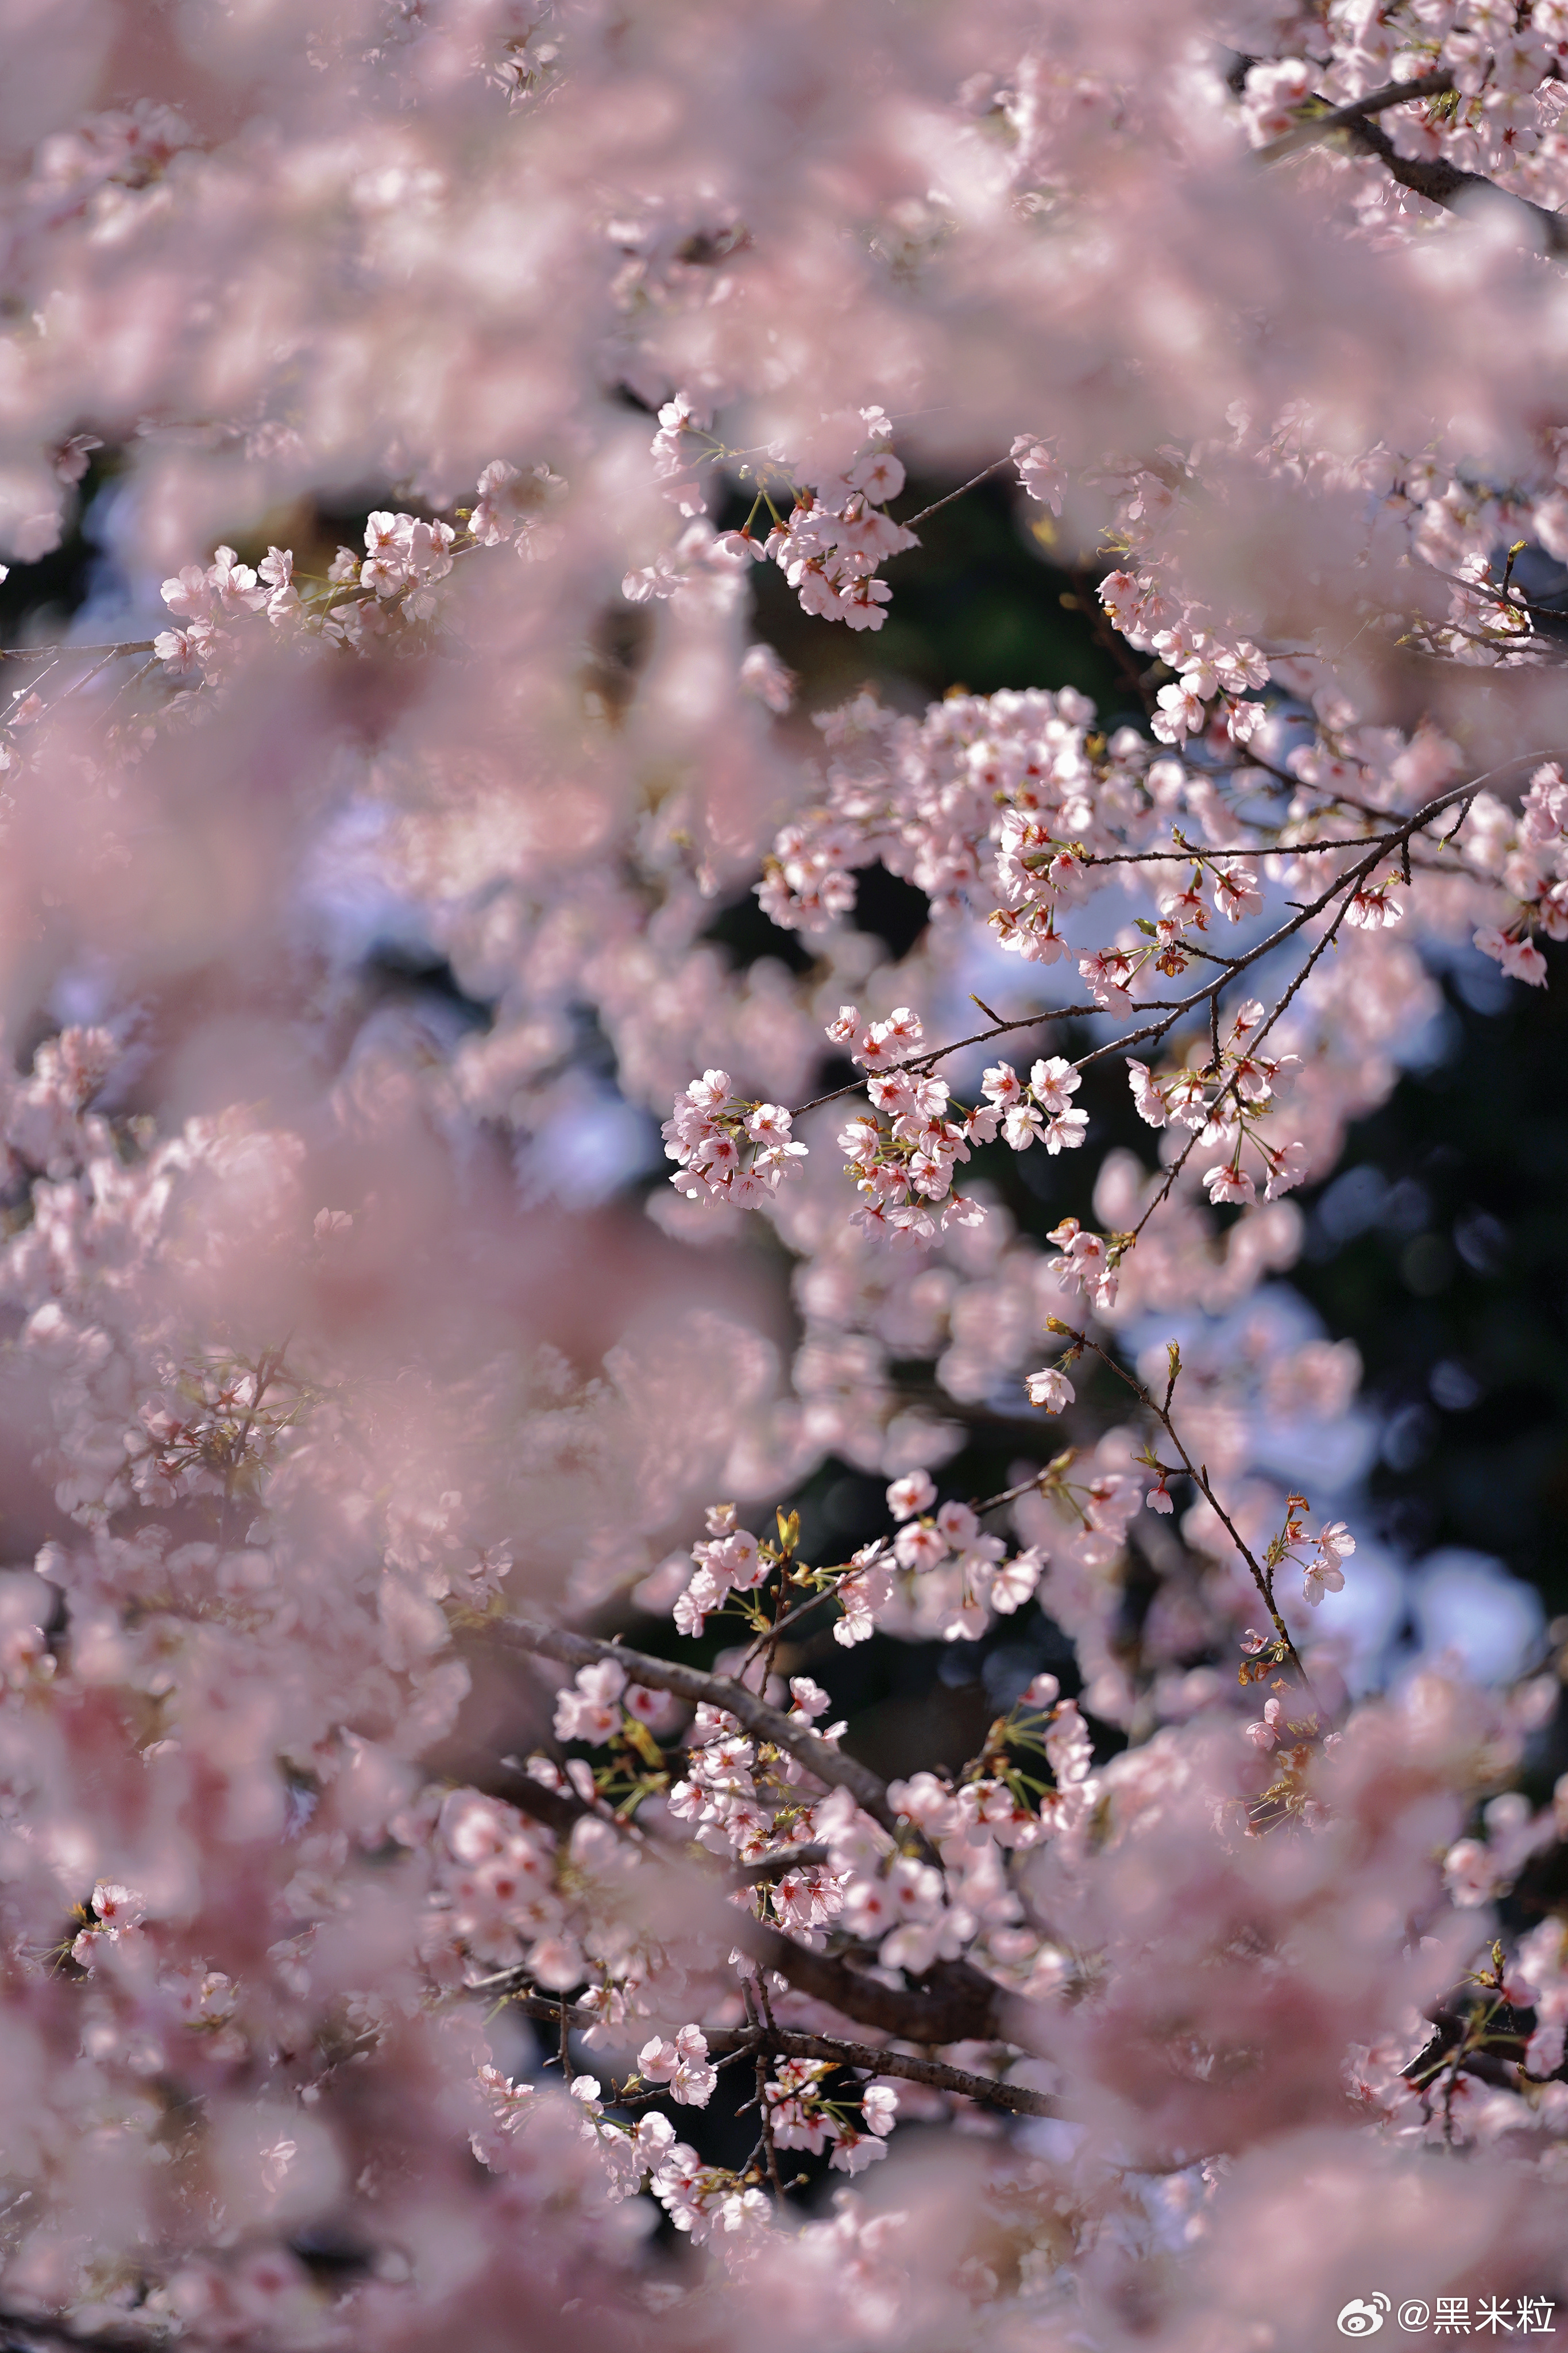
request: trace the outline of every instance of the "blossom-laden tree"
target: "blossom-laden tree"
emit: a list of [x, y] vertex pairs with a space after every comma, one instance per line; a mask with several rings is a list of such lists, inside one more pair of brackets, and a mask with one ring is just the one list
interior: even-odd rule
[[[4, 721], [4, 1579], [0, 1586], [0, 2308], [14, 2343], [496, 2349], [525, 2344], [1315, 2348], [1342, 2334], [1554, 2334], [1568, 2246], [1568, 1810], [1532, 1766], [1556, 1675], [1489, 1689], [1443, 1665], [1352, 1703], [1332, 1626], [1356, 1534], [1282, 1477], [1266, 1419], [1310, 1445], [1355, 1390], [1355, 1354], [1280, 1310], [1301, 1211], [1434, 1007], [1434, 963], [1475, 948], [1534, 989], [1568, 930], [1568, 729], [1557, 561], [1568, 558], [1567, 8], [1561, 0], [5, 0], [0, 527], [26, 625]], [[1036, 686], [917, 706], [863, 691], [805, 720], [754, 600], [778, 572], [822, 633], [880, 631], [931, 507], [990, 477], [1084, 589], [1121, 700]], [[889, 1779], [833, 1694], [870, 1637], [962, 1647], [1049, 1620], [1062, 1668], [1018, 1673], [966, 1763], [929, 1748]], [[107, 569], [70, 628], [41, 626], [53, 557], [86, 495]], [[849, 1558], [796, 1504], [830, 1458], [887, 1498]], [[1006, 1213], [1014, 1155], [1069, 1187], [1047, 1251]], [[608, 1199], [604, 1159], [660, 1120], [668, 1160], [646, 1198]], [[856, 917], [879, 872], [930, 911], [901, 954]], [[944, 1470], [980, 1428], [1016, 1463], [1001, 1493], [966, 1494]], [[447, 997], [371, 987], [371, 942], [448, 970]], [[750, 893], [770, 951], [735, 969], [713, 925]]]

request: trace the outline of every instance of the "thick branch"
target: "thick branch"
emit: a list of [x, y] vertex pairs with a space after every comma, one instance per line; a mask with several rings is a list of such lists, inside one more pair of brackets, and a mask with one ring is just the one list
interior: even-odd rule
[[1378, 159], [1396, 183], [1452, 212], [1480, 199], [1509, 206], [1521, 223], [1528, 219], [1548, 258], [1568, 261], [1568, 224], [1562, 216], [1476, 173], [1466, 171], [1445, 158], [1417, 159], [1400, 155], [1387, 133], [1370, 118], [1404, 102], [1451, 94], [1452, 78], [1439, 69], [1408, 82], [1389, 84], [1339, 109], [1321, 104], [1324, 110], [1255, 153], [1254, 161], [1265, 165], [1276, 164], [1342, 131], [1352, 149]]
[[1397, 183], [1452, 213], [1482, 200], [1509, 207], [1522, 224], [1528, 220], [1546, 256], [1559, 262], [1568, 260], [1568, 221], [1529, 199], [1504, 189], [1486, 176], [1463, 170], [1445, 158], [1415, 159], [1401, 156], [1385, 132], [1370, 121], [1357, 120], [1344, 126], [1352, 144], [1362, 153], [1376, 157]]
[[1336, 132], [1364, 123], [1369, 117], [1405, 102], [1451, 94], [1453, 88], [1451, 78], [1439, 69], [1414, 80], [1386, 84], [1360, 99], [1325, 111], [1298, 124], [1289, 132], [1254, 152], [1253, 162], [1265, 165], [1272, 164], [1319, 142]]
[[[916, 2082], [1025, 2115], [1055, 2116], [1059, 2105], [1052, 2096], [1021, 2085], [1013, 2085], [931, 2059], [770, 2024], [739, 2029], [704, 2031], [710, 2055], [726, 2056], [753, 2049], [773, 2055], [824, 2060], [837, 2065], [859, 2068], [874, 2074]], [[503, 1971], [479, 1980], [466, 1989], [474, 1993], [502, 1993], [528, 2014], [555, 2027], [563, 2022], [570, 2031], [605, 2030], [605, 2021], [592, 2010], [563, 2004], [527, 1989], [517, 1971]]]
[[876, 2030], [912, 2042], [939, 2044], [1001, 2037], [1034, 2048], [1039, 2036], [1027, 2028], [1029, 2009], [967, 1961], [938, 1962], [922, 1986], [895, 1987], [850, 1966], [845, 1957], [814, 1953], [747, 1913], [735, 1911], [735, 1941], [761, 1964], [786, 1977], [798, 1990]]
[[732, 1873], [733, 1883], [738, 1885], [762, 1884], [777, 1880], [793, 1870], [826, 1864], [830, 1859], [830, 1850], [826, 1844], [812, 1842], [782, 1851], [753, 1864], [736, 1866]]
[[[798, 1990], [868, 2027], [904, 2039], [934, 2044], [1001, 2036], [1031, 2050], [1040, 2042], [1033, 2005], [1007, 1992], [973, 1966], [963, 1960], [939, 1963], [921, 1986], [897, 1987], [852, 1966], [846, 1957], [816, 1953], [738, 1905], [715, 1911], [713, 1926], [761, 1965], [786, 1978]], [[640, 1831], [564, 1791], [556, 1791], [521, 1773], [504, 1777], [509, 1800], [565, 1839], [580, 1819], [603, 1820], [664, 1868], [688, 1871], [695, 1899], [720, 1897], [724, 1883], [672, 1847], [658, 1845]], [[731, 1886], [743, 1885], [756, 1874], [731, 1874]]]

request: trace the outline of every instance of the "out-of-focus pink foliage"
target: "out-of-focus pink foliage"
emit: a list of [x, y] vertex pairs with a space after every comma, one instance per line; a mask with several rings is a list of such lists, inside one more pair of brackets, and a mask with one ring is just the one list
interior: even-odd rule
[[[100, 449], [117, 469], [97, 517], [130, 588], [111, 638], [19, 659], [0, 738], [1, 1180], [0, 2310], [24, 2340], [310, 2348], [648, 2344], [1316, 2349], [1345, 2307], [1547, 2334], [1565, 2283], [1568, 1792], [1541, 1809], [1514, 1786], [1554, 1681], [1486, 1691], [1443, 1666], [1352, 1706], [1329, 1626], [1357, 1548], [1258, 1454], [1256, 1409], [1297, 1430], [1344, 1414], [1360, 1378], [1353, 1347], [1300, 1335], [1268, 1286], [1302, 1248], [1294, 1187], [1326, 1176], [1437, 998], [1423, 958], [1472, 944], [1534, 987], [1568, 924], [1561, 646], [1507, 551], [1568, 556], [1568, 412], [1559, 418], [1568, 8], [1476, 0], [0, 0], [0, 552], [23, 569], [58, 547]], [[881, 628], [921, 524], [906, 483], [1003, 473], [1044, 548], [1089, 571], [1142, 723], [1111, 723], [1076, 686], [791, 715], [795, 682], [749, 620], [769, 563], [824, 628]], [[1037, 1675], [967, 1767], [883, 1782], [851, 1754], [783, 1613], [822, 1606], [834, 1637], [973, 1641], [1039, 1600], [1077, 1648], [1082, 1705]], [[995, 1399], [1073, 1413], [1097, 1358], [1127, 1410], [999, 1499], [943, 1498], [934, 1477]], [[802, 1563], [789, 1491], [830, 1455], [889, 1482], [887, 1533], [844, 1563]], [[1092, 1210], [1035, 1245], [968, 1166], [990, 1145], [1092, 1161]], [[353, 946], [407, 927], [489, 1018], [468, 1025], [365, 986]], [[675, 1181], [641, 1208], [595, 1170], [605, 1120], [664, 1132]], [[749, 892], [811, 959], [732, 970], [708, 934], [717, 902]], [[851, 920], [872, 865], [925, 892], [934, 921], [901, 959]], [[690, 2144], [726, 2067], [755, 2095], [756, 2154], [725, 2168]], [[1086, 1066], [1125, 1068], [1148, 1154], [1100, 1150]], [[671, 1635], [647, 1658], [571, 1630], [632, 1593]], [[1159, 1587], [1135, 1645], [1121, 1619], [1133, 1520]], [[795, 2152], [865, 2183], [804, 2214]], [[1050, 1024], [1070, 1006], [1097, 1042], [1075, 1065]]]

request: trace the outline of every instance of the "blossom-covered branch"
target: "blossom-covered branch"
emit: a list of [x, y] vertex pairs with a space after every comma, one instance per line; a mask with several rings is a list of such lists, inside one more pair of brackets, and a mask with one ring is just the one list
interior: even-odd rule
[[[734, 2030], [709, 2029], [704, 2037], [710, 2052], [730, 2056], [758, 2051], [772, 2055], [826, 2061], [836, 2065], [915, 2083], [1021, 2115], [1053, 2116], [1059, 2113], [1059, 2103], [1047, 2094], [908, 2052], [847, 2042], [840, 2038], [805, 2033], [768, 2024]], [[601, 2028], [595, 2012], [557, 2003], [519, 1987], [512, 1973], [500, 1972], [472, 1984], [467, 1990], [504, 1996], [539, 2021], [586, 2032]]]

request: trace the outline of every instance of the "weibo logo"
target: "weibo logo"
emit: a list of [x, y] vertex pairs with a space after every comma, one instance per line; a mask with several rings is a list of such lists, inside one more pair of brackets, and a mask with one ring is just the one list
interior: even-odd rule
[[1366, 2299], [1351, 2299], [1337, 2315], [1336, 2326], [1341, 2334], [1353, 2337], [1369, 2337], [1382, 2328], [1384, 2317], [1390, 2308], [1392, 2299], [1380, 2292]]

